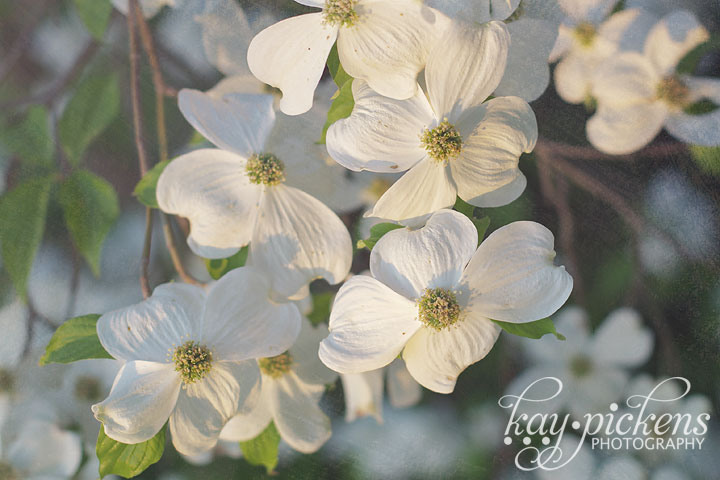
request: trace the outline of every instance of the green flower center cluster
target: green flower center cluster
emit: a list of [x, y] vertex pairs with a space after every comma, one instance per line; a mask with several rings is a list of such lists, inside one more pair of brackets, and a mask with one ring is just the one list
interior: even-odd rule
[[593, 24], [586, 22], [582, 22], [577, 25], [573, 33], [580, 43], [582, 45], [586, 47], [591, 46], [597, 34], [597, 30]]
[[684, 107], [689, 103], [689, 96], [690, 92], [688, 87], [675, 75], [664, 78], [658, 85], [656, 91], [657, 98], [671, 105], [671, 106]]
[[201, 379], [211, 371], [213, 358], [211, 351], [205, 346], [193, 341], [187, 341], [177, 348], [173, 355], [172, 359], [175, 364], [175, 369], [181, 376], [185, 384], [191, 384]]
[[285, 181], [284, 164], [275, 155], [269, 154], [254, 154], [247, 160], [246, 171], [251, 183], [273, 186], [283, 183]]
[[82, 376], [76, 380], [74, 393], [76, 398], [90, 402], [96, 402], [102, 399], [102, 392], [100, 384], [96, 378], [86, 376]]
[[0, 461], [0, 479], [5, 480], [20, 480], [20, 476], [13, 467], [6, 463]]
[[262, 358], [258, 360], [258, 364], [261, 371], [265, 374], [273, 378], [278, 378], [290, 371], [293, 360], [290, 354], [286, 352], [280, 355], [274, 357]]
[[0, 368], [0, 393], [8, 393], [13, 391], [15, 382], [14, 375], [10, 371]]
[[345, 27], [351, 27], [356, 24], [359, 17], [355, 9], [358, 0], [326, 0], [323, 12], [324, 16], [324, 23], [331, 25], [337, 25]]
[[441, 288], [426, 289], [418, 304], [419, 318], [424, 324], [438, 331], [451, 326], [459, 320], [460, 316], [460, 307], [458, 303], [454, 292]]
[[572, 359], [570, 363], [570, 370], [575, 377], [580, 378], [587, 376], [591, 372], [593, 368], [592, 364], [591, 359], [584, 355], [578, 355]]
[[445, 119], [439, 125], [432, 129], [426, 129], [420, 136], [421, 142], [430, 157], [437, 162], [445, 162], [458, 156], [462, 149], [462, 139], [456, 128]]

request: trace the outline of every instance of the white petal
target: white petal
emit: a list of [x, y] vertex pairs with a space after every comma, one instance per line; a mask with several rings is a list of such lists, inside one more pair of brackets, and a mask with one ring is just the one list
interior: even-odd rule
[[481, 244], [464, 272], [462, 283], [467, 283], [471, 297], [470, 302], [475, 310], [488, 318], [507, 322], [520, 323], [538, 320], [551, 315], [565, 303], [572, 291], [573, 279], [562, 266], [554, 266], [553, 234], [539, 223], [522, 221], [512, 223], [495, 231]]
[[[49, 480], [69, 478], [73, 478], [81, 462], [82, 456], [82, 442], [78, 434], [70, 431], [61, 430], [56, 424], [42, 421], [32, 420], [25, 424], [4, 456], [13, 468], [23, 471], [27, 476], [21, 477], [30, 480]], [[10, 476], [11, 479], [20, 477]]]
[[[518, 168], [519, 158], [523, 152], [530, 152], [534, 148], [538, 134], [535, 116], [529, 105], [523, 100], [517, 97], [498, 97], [477, 108], [470, 123], [472, 131], [464, 140], [462, 151], [457, 158], [449, 162], [453, 180], [457, 186], [459, 196], [468, 203], [477, 206], [500, 206], [514, 201], [522, 192], [518, 187], [524, 187], [524, 177]], [[513, 183], [513, 188], [505, 188], [502, 195], [493, 195], [497, 191]], [[492, 195], [491, 202], [485, 197]], [[478, 124], [474, 118], [481, 118]]]
[[329, 335], [329, 331], [326, 325], [322, 323], [314, 327], [308, 319], [303, 317], [301, 330], [296, 342], [289, 349], [289, 353], [292, 359], [292, 370], [302, 382], [309, 384], [324, 385], [334, 383], [338, 377], [337, 373], [327, 368], [320, 360], [318, 354], [318, 349], [321, 341]]
[[220, 361], [238, 361], [279, 355], [288, 349], [297, 338], [300, 331], [301, 317], [296, 305], [292, 303], [275, 303], [270, 300], [270, 283], [259, 270], [250, 266], [245, 266], [229, 272], [213, 285], [209, 292], [204, 315], [203, 341], [211, 348]]
[[510, 42], [510, 36], [503, 22], [492, 21], [481, 26], [457, 23], [448, 28], [429, 57], [425, 74], [430, 102], [439, 118], [448, 117], [453, 123], [462, 112], [480, 104], [497, 88], [503, 76]]
[[352, 86], [355, 103], [351, 116], [337, 121], [329, 128], [327, 136], [327, 146], [328, 152], [334, 160], [346, 168], [356, 171], [368, 170], [374, 172], [391, 173], [405, 171], [425, 157], [426, 153], [420, 142], [420, 134], [435, 121], [434, 114], [422, 90], [418, 89], [414, 96], [406, 100], [393, 100], [380, 95], [370, 88], [365, 81], [355, 79]]
[[[225, 441], [240, 442], [252, 440], [262, 433], [268, 426], [273, 417], [270, 399], [268, 396], [269, 389], [265, 383], [262, 383], [260, 397], [253, 408], [246, 412], [233, 416], [221, 431], [219, 438]], [[275, 381], [270, 378], [269, 382]]]
[[309, 195], [295, 188], [280, 185], [267, 188], [263, 197], [257, 225], [250, 245], [250, 262], [266, 273], [273, 283], [272, 287], [274, 291], [288, 298], [294, 295], [311, 280], [321, 277], [333, 284], [340, 282], [349, 272], [352, 260], [352, 243], [347, 229], [340, 219], [328, 207]]
[[391, 405], [396, 408], [407, 408], [415, 405], [419, 403], [422, 397], [422, 388], [409, 373], [403, 359], [395, 359], [387, 368], [387, 383], [388, 395]]
[[617, 0], [558, 0], [558, 2], [565, 13], [576, 22], [587, 21], [593, 23], [598, 23], [610, 13]]
[[325, 4], [325, 0], [294, 0], [298, 3], [307, 6], [314, 7], [323, 8]]
[[617, 52], [642, 52], [647, 37], [650, 31], [657, 23], [657, 17], [642, 10], [636, 9], [626, 9], [610, 16], [608, 20], [604, 22], [599, 26], [596, 37], [590, 50], [596, 57], [596, 62], [610, 58]]
[[564, 101], [574, 104], [582, 103], [591, 90], [591, 80], [593, 72], [597, 65], [594, 58], [580, 55], [576, 53], [571, 53], [561, 60], [556, 67], [554, 73], [554, 77], [555, 87], [558, 94]]
[[335, 299], [330, 317], [329, 325], [330, 335], [320, 343], [319, 357], [326, 366], [340, 373], [358, 373], [381, 368], [395, 359], [411, 336], [421, 325], [417, 320], [417, 307], [413, 302], [403, 297], [373, 278], [363, 275], [355, 275], [341, 287]]
[[175, 407], [182, 382], [173, 365], [139, 361], [133, 361], [125, 363], [118, 373], [111, 391], [107, 399], [91, 408], [97, 420], [103, 423], [106, 435], [119, 442], [130, 444], [140, 443], [148, 440], [159, 432]]
[[220, 431], [245, 403], [257, 401], [259, 390], [259, 370], [255, 360], [241, 362], [215, 362], [209, 374], [198, 382], [185, 385], [178, 398], [176, 407], [170, 418], [169, 425], [172, 436], [173, 445], [178, 452], [185, 455], [197, 455], [213, 447], [217, 442]]
[[345, 420], [350, 423], [360, 417], [369, 416], [373, 416], [378, 423], [382, 423], [383, 381], [383, 369], [378, 369], [362, 373], [350, 374], [345, 374], [341, 375], [343, 391], [343, 396], [345, 400]]
[[303, 453], [312, 453], [318, 450], [331, 436], [331, 422], [318, 406], [318, 402], [324, 391], [324, 386], [313, 386], [305, 384], [292, 373], [283, 376], [273, 383], [271, 391], [271, 403], [274, 413], [274, 418], [277, 429], [283, 440], [289, 444], [293, 449]]
[[652, 141], [662, 128], [668, 114], [667, 107], [659, 102], [634, 104], [624, 107], [606, 107], [600, 106], [595, 114], [589, 119], [586, 127], [588, 139], [593, 146], [599, 150], [608, 154], [619, 155], [631, 153], [640, 149]]
[[558, 34], [558, 27], [550, 22], [544, 20], [529, 18], [521, 18], [508, 24], [507, 28], [510, 34], [511, 41], [508, 53], [506, 69], [499, 85], [495, 91], [495, 96], [517, 96], [529, 102], [538, 98], [545, 92], [550, 80], [550, 70], [548, 64], [548, 59]]
[[162, 284], [155, 288], [151, 297], [140, 303], [102, 315], [97, 324], [98, 336], [102, 345], [115, 359], [128, 361], [139, 360], [162, 363], [169, 362], [168, 353], [173, 347], [180, 345], [186, 340], [198, 338], [202, 328], [202, 313], [205, 297], [203, 290], [196, 286], [184, 284]]
[[274, 99], [272, 95], [257, 95], [240, 93], [217, 95], [190, 89], [182, 89], [178, 96], [178, 107], [188, 122], [206, 138], [221, 149], [231, 151], [246, 157], [263, 152], [266, 141], [275, 122], [275, 113], [273, 107]]
[[416, 223], [427, 215], [444, 208], [448, 208], [455, 204], [456, 196], [456, 188], [451, 178], [449, 170], [443, 163], [433, 161], [426, 157], [407, 172], [386, 191], [378, 201], [371, 212], [365, 214], [366, 217], [376, 217], [401, 222], [407, 224]]
[[245, 159], [236, 154], [216, 149], [200, 149], [178, 157], [165, 168], [158, 181], [156, 194], [159, 206], [164, 212], [182, 216], [190, 220], [191, 228], [188, 244], [194, 252], [207, 258], [224, 258], [231, 255], [250, 241], [257, 215], [258, 205], [262, 189], [257, 185], [250, 183], [245, 171]]
[[417, 92], [417, 75], [425, 65], [430, 48], [437, 37], [437, 13], [411, 0], [396, 1], [390, 2], [384, 1], [360, 2], [355, 6], [360, 19], [354, 26], [340, 29], [337, 43], [339, 58], [344, 68], [351, 77], [365, 79], [373, 89], [384, 96], [400, 100], [409, 98]]
[[470, 365], [484, 358], [494, 345], [500, 333], [500, 329], [497, 325], [473, 312], [468, 311], [465, 318], [461, 319], [457, 324], [440, 331], [427, 327], [423, 327], [410, 339], [403, 352], [403, 358], [410, 373], [416, 381], [426, 388], [438, 393], [451, 393], [454, 389], [457, 378], [462, 371]]
[[267, 28], [254, 37], [249, 46], [247, 59], [250, 70], [260, 80], [281, 90], [284, 94], [280, 104], [281, 111], [289, 115], [296, 115], [309, 111], [313, 102], [313, 94], [322, 75], [328, 55], [337, 35], [337, 27], [324, 26], [323, 13], [312, 13], [289, 18]]
[[472, 257], [477, 247], [478, 238], [476, 228], [466, 216], [452, 210], [440, 210], [431, 216], [424, 227], [413, 230], [405, 228], [393, 230], [384, 235], [373, 248], [370, 258], [370, 267], [373, 277], [406, 298], [419, 299], [426, 288], [442, 288], [453, 289], [461, 278], [463, 270]]
[[606, 60], [594, 72], [592, 82], [592, 94], [601, 106], [618, 105], [626, 105], [645, 102], [655, 97], [658, 83], [661, 79], [647, 57], [635, 52], [627, 52]]
[[590, 356], [595, 361], [602, 364], [630, 368], [639, 366], [647, 361], [652, 353], [654, 343], [651, 331], [643, 326], [642, 319], [636, 311], [629, 308], [623, 308], [614, 311], [608, 316], [594, 334], [591, 349]]
[[[665, 125], [667, 131], [684, 142], [696, 145], [707, 146], [720, 146], [720, 108], [709, 113], [700, 115], [690, 115], [680, 112], [673, 113], [668, 118]], [[693, 97], [699, 100], [705, 98], [720, 106], [720, 80], [713, 78], [690, 77], [682, 79], [690, 89]]]
[[662, 18], [650, 32], [645, 44], [645, 53], [651, 60], [661, 75], [667, 75], [673, 73], [678, 63], [687, 53], [700, 44], [708, 40], [709, 36], [708, 32], [698, 21], [694, 14], [685, 10], [676, 10]]
[[552, 335], [546, 335], [537, 340], [531, 339], [520, 339], [529, 364], [534, 365], [542, 364], [552, 366], [569, 364], [574, 356], [589, 350], [590, 324], [586, 311], [579, 307], [573, 305], [562, 308], [552, 319], [557, 331], [565, 336], [567, 340], [562, 343]]

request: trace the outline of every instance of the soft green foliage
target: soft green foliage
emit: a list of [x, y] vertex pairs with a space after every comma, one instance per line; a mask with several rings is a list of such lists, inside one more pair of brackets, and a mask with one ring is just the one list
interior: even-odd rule
[[513, 323], [491, 320], [508, 333], [515, 335], [533, 339], [538, 339], [547, 334], [552, 334], [559, 340], [563, 340], [567, 339], [561, 334], [557, 332], [555, 326], [550, 318], [545, 318], [534, 322], [520, 323]]
[[170, 159], [157, 164], [151, 169], [147, 173], [138, 183], [135, 188], [133, 194], [138, 200], [139, 202], [148, 207], [155, 208], [160, 208], [157, 202], [156, 193], [157, 183], [160, 176], [166, 167], [170, 163]]
[[244, 266], [247, 260], [249, 247], [245, 245], [239, 252], [232, 256], [224, 259], [205, 259], [206, 268], [211, 277], [215, 280], [220, 279], [225, 274], [231, 270]]
[[334, 293], [330, 292], [324, 292], [318, 293], [312, 295], [313, 308], [311, 312], [307, 317], [313, 325], [317, 325], [321, 323], [326, 322], [329, 318], [334, 296]]
[[117, 79], [114, 74], [94, 74], [88, 76], [78, 85], [73, 96], [63, 112], [58, 124], [58, 130], [60, 142], [71, 163], [78, 166], [87, 148], [94, 139], [106, 129], [119, 112], [120, 98]]
[[113, 8], [110, 0], [74, 0], [75, 9], [78, 15], [85, 25], [89, 33], [97, 40], [102, 40]]
[[48, 204], [53, 181], [52, 176], [28, 180], [0, 197], [0, 250], [3, 260], [3, 264], [11, 279], [20, 298], [26, 298], [26, 285], [33, 261], [43, 237]]
[[129, 478], [137, 476], [153, 464], [159, 461], [164, 451], [165, 443], [165, 426], [155, 436], [146, 442], [130, 445], [118, 442], [105, 435], [104, 428], [100, 428], [96, 446], [96, 454], [100, 462], [99, 471], [101, 478], [111, 474]]
[[693, 145], [689, 146], [693, 158], [700, 168], [705, 172], [713, 175], [720, 176], [720, 147], [708, 147]]
[[327, 66], [330, 73], [334, 81], [339, 88], [343, 86], [348, 81], [354, 79], [350, 75], [345, 72], [340, 62], [337, 47], [337, 45], [334, 45], [331, 50], [328, 56], [327, 62]]
[[119, 214], [119, 204], [117, 195], [112, 185], [103, 179], [86, 170], [79, 170], [74, 173], [61, 184], [59, 192], [59, 200], [63, 210], [65, 221], [75, 245], [79, 251], [87, 261], [95, 275], [100, 275], [100, 259], [103, 241], [114, 224]]
[[38, 167], [42, 170], [46, 171], [53, 168], [54, 145], [49, 128], [49, 118], [47, 110], [42, 106], [37, 105], [29, 108], [25, 117], [22, 121], [11, 125], [3, 125], [0, 129], [0, 141], [13, 153], [21, 158], [24, 166]]
[[339, 60], [336, 46], [333, 46], [327, 61], [327, 65], [333, 79], [339, 89], [333, 97], [333, 101], [328, 112], [327, 120], [324, 126], [321, 138], [318, 143], [324, 144], [326, 140], [327, 131], [332, 124], [341, 119], [349, 117], [354, 107], [354, 98], [352, 92], [352, 84], [353, 78], [345, 72]]
[[52, 363], [60, 363], [64, 364], [86, 359], [105, 358], [114, 358], [102, 347], [97, 334], [97, 322], [101, 315], [91, 314], [70, 319], [65, 322], [57, 329], [46, 348], [45, 354], [40, 359], [39, 364], [44, 365]]
[[475, 218], [475, 207], [465, 202], [459, 197], [457, 197], [456, 202], [453, 208], [460, 213], [461, 213], [470, 219], [476, 227], [478, 235], [478, 245], [482, 242], [489, 227], [491, 221], [490, 217]]
[[266, 468], [268, 473], [271, 473], [277, 465], [278, 461], [278, 447], [281, 438], [273, 422], [271, 422], [265, 430], [258, 436], [252, 440], [240, 443], [244, 458], [252, 465], [263, 466]]
[[715, 50], [720, 49], [720, 34], [713, 34], [708, 41], [698, 46], [685, 55], [679, 62], [676, 68], [676, 72], [679, 74], [690, 74], [694, 73], [701, 59], [707, 54]]
[[380, 223], [371, 227], [370, 236], [369, 238], [362, 240], [358, 240], [357, 245], [357, 249], [366, 248], [371, 251], [377, 242], [387, 233], [391, 231], [396, 229], [403, 228], [403, 226], [398, 224], [390, 223]]
[[711, 101], [706, 99], [704, 99], [697, 102], [691, 104], [684, 109], [684, 112], [690, 115], [702, 115], [710, 113], [718, 109], [718, 105]]

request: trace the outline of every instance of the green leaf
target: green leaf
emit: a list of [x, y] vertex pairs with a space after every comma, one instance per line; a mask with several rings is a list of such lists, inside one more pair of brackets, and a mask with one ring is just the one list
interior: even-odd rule
[[366, 248], [371, 251], [376, 243], [387, 233], [391, 231], [396, 229], [403, 228], [403, 226], [398, 224], [390, 223], [380, 223], [371, 227], [370, 234], [370, 238], [363, 240], [359, 240], [357, 243], [357, 249]]
[[478, 233], [478, 246], [484, 238], [491, 221], [490, 217], [486, 216], [478, 219], [474, 216], [475, 207], [465, 202], [459, 197], [457, 197], [456, 202], [453, 208], [467, 217], [472, 221], [476, 228]]
[[0, 250], [2, 254], [4, 266], [12, 281], [19, 296], [24, 299], [26, 295], [26, 285], [30, 270], [43, 236], [50, 193], [53, 182], [53, 177], [31, 179], [21, 184], [11, 191], [4, 194], [0, 199]]
[[236, 254], [230, 257], [222, 259], [204, 259], [208, 273], [214, 280], [218, 280], [224, 275], [231, 270], [244, 266], [246, 262], [249, 250], [248, 246], [245, 246]]
[[684, 110], [685, 113], [689, 115], [702, 115], [706, 114], [711, 113], [719, 108], [715, 103], [706, 99], [704, 99], [687, 106]]
[[508, 333], [515, 335], [534, 339], [538, 339], [547, 334], [552, 334], [559, 340], [567, 340], [564, 336], [556, 331], [555, 326], [550, 318], [545, 318], [537, 321], [524, 323], [513, 323], [491, 320]]
[[354, 99], [352, 91], [352, 78], [345, 82], [336, 94], [328, 112], [327, 119], [323, 129], [321, 139], [317, 142], [323, 145], [326, 141], [327, 131], [332, 124], [339, 120], [350, 116], [354, 107]]
[[330, 52], [327, 61], [328, 70], [339, 89], [349, 81], [353, 79], [343, 68], [340, 62], [337, 47], [335, 43]]
[[107, 75], [95, 74], [89, 76], [78, 86], [63, 113], [58, 124], [58, 130], [60, 142], [71, 163], [77, 167], [90, 143], [108, 127], [119, 111], [120, 99], [117, 78], [112, 74]]
[[162, 456], [165, 445], [165, 426], [152, 438], [145, 442], [131, 445], [118, 442], [107, 436], [101, 426], [96, 445], [96, 454], [99, 460], [99, 473], [101, 477], [113, 474], [128, 478], [137, 476], [153, 464], [159, 461]]
[[708, 41], [699, 45], [685, 55], [679, 62], [676, 68], [676, 72], [679, 74], [693, 74], [695, 71], [701, 59], [707, 54], [714, 50], [720, 50], [720, 34], [713, 34]]
[[40, 167], [45, 171], [54, 167], [54, 143], [49, 128], [49, 118], [47, 110], [41, 106], [35, 105], [29, 109], [23, 121], [13, 125], [5, 125], [0, 128], [0, 141], [13, 153], [20, 157], [26, 165], [36, 166]]
[[267, 428], [258, 436], [252, 440], [240, 443], [244, 458], [252, 465], [260, 466], [264, 466], [269, 474], [271, 473], [277, 465], [278, 461], [278, 446], [281, 438], [273, 422], [271, 422]]
[[707, 147], [694, 145], [690, 145], [689, 148], [693, 158], [700, 168], [706, 173], [717, 176], [720, 176], [720, 147]]
[[151, 169], [146, 174], [138, 183], [135, 188], [133, 194], [138, 200], [139, 202], [148, 207], [155, 208], [160, 208], [157, 202], [156, 193], [157, 183], [160, 176], [171, 160], [168, 160], [158, 163]]
[[86, 359], [113, 358], [103, 347], [98, 338], [96, 324], [101, 315], [95, 314], [90, 314], [66, 320], [55, 332], [46, 348], [45, 354], [40, 359], [39, 364], [44, 365], [52, 363], [60, 363], [64, 364]]
[[59, 199], [63, 212], [66, 224], [71, 234], [74, 244], [87, 261], [96, 277], [100, 272], [100, 259], [103, 241], [114, 224], [119, 214], [119, 204], [117, 195], [112, 185], [103, 179], [86, 170], [78, 170], [63, 182], [59, 191]]
[[97, 40], [102, 40], [112, 12], [112, 3], [108, 0], [74, 0], [74, 4], [78, 15], [85, 25], [89, 33]]
[[334, 296], [334, 293], [330, 292], [323, 292], [312, 295], [313, 307], [312, 311], [307, 317], [313, 325], [317, 325], [328, 320]]

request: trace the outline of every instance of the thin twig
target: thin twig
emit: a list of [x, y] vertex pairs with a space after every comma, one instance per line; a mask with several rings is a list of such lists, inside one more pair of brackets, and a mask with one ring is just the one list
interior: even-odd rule
[[148, 298], [151, 294], [151, 288], [149, 280], [149, 269], [151, 252], [152, 236], [154, 214], [154, 210], [150, 207], [146, 207], [146, 221], [144, 238], [143, 249], [141, 259], [141, 269], [140, 282], [141, 288], [144, 298]]
[[175, 241], [175, 237], [172, 229], [171, 218], [168, 214], [163, 214], [163, 228], [166, 241], [166, 245], [171, 257], [172, 262], [175, 269], [182, 280], [187, 283], [201, 285], [201, 283], [189, 274], [184, 267]]
[[137, 18], [141, 40], [152, 70], [153, 80], [157, 89], [162, 95], [172, 97], [177, 96], [177, 90], [167, 85], [164, 80], [161, 69], [154, 41], [147, 21], [141, 13], [138, 13]]

